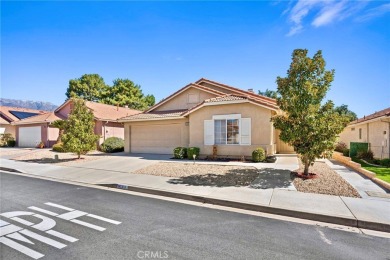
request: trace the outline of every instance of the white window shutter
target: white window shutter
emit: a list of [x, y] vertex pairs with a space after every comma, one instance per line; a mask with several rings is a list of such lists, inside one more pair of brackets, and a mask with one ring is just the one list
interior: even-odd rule
[[204, 120], [204, 145], [214, 145], [214, 120]]
[[241, 145], [251, 145], [251, 118], [241, 118], [241, 130], [240, 128], [241, 136]]

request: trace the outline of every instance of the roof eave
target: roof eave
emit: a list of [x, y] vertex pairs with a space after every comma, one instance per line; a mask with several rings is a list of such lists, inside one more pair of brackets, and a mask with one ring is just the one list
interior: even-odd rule
[[132, 122], [150, 121], [169, 120], [174, 120], [181, 119], [185, 119], [185, 116], [181, 116], [179, 117], [169, 117], [157, 118], [141, 119], [126, 119], [118, 120], [117, 122], [123, 123]]

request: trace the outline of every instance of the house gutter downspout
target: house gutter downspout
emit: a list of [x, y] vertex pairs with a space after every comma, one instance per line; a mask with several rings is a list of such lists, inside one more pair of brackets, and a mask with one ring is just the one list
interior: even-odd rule
[[106, 139], [106, 126], [108, 123], [108, 121], [105, 121], [107, 122], [103, 125], [104, 129], [103, 141], [107, 140]]

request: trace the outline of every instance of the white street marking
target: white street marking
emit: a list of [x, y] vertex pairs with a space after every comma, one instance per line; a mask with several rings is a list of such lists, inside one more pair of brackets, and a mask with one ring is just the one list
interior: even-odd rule
[[24, 225], [30, 226], [34, 224], [34, 223], [27, 221], [18, 217], [11, 217], [13, 218], [9, 218]]
[[23, 211], [13, 211], [11, 212], [1, 213], [0, 216], [3, 216], [9, 218], [15, 217], [23, 215], [32, 215], [35, 213]]
[[11, 224], [7, 222], [0, 219], [0, 227], [7, 225]]
[[17, 232], [7, 235], [7, 237], [12, 238], [16, 240], [17, 240], [31, 244], [35, 244], [34, 243], [23, 236]]
[[16, 232], [23, 229], [23, 228], [10, 224], [11, 225], [4, 226], [0, 228], [0, 237], [8, 234]]
[[88, 213], [76, 210], [73, 211], [59, 215], [59, 216], [56, 217], [67, 220], [71, 220], [88, 214]]
[[121, 222], [113, 220], [106, 218], [96, 215], [92, 214], [89, 214], [86, 216], [90, 217], [104, 221], [110, 223], [117, 225], [121, 224]]
[[20, 233], [35, 239], [52, 246], [58, 248], [58, 249], [62, 249], [62, 248], [66, 247], [66, 245], [57, 241], [40, 235], [36, 233], [30, 231], [26, 229], [20, 231]]
[[71, 220], [70, 221], [74, 223], [76, 223], [90, 228], [100, 231], [102, 231], [107, 230], [105, 228], [95, 225], [82, 221], [75, 219]]
[[62, 239], [73, 243], [74, 242], [78, 241], [79, 240], [75, 238], [64, 234], [56, 231], [54, 230], [49, 230], [45, 232], [51, 235], [55, 236]]
[[44, 256], [44, 255], [25, 246], [24, 246], [5, 237], [0, 237], [0, 243], [4, 243], [3, 244], [12, 248], [26, 255], [32, 257], [30, 258], [38, 259]]
[[317, 229], [317, 230], [320, 234], [320, 238], [326, 243], [330, 245], [333, 243], [328, 239], [326, 238], [324, 233], [320, 230]]
[[30, 209], [41, 212], [42, 213], [44, 213], [51, 216], [55, 216], [59, 215], [59, 214], [43, 209], [33, 206], [29, 206], [31, 207], [27, 207]]
[[70, 208], [57, 204], [49, 202], [45, 202], [47, 203], [43, 203], [50, 206], [55, 207], [69, 211], [74, 211], [74, 209]]
[[56, 226], [56, 222], [52, 219], [38, 214], [35, 214], [32, 216], [42, 219], [42, 222], [39, 223], [31, 227], [33, 227], [37, 229], [42, 231], [46, 231], [50, 229], [51, 229]]

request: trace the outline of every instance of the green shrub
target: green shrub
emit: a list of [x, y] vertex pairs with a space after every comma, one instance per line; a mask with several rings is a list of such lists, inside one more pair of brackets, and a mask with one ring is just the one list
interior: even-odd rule
[[201, 148], [195, 147], [189, 147], [188, 150], [188, 159], [192, 160], [193, 159], [193, 155], [196, 155], [196, 159], [197, 158], [199, 157], [200, 149]]
[[335, 146], [335, 149], [334, 150], [338, 152], [342, 152], [341, 153], [346, 149], [348, 149], [346, 144], [343, 142], [342, 141], [338, 142]]
[[373, 160], [373, 152], [370, 150], [366, 151], [359, 151], [358, 150], [357, 155], [356, 157], [360, 159], [371, 160]]
[[0, 146], [5, 147], [14, 147], [16, 144], [16, 142], [14, 138], [10, 133], [4, 133], [6, 134], [1, 134], [0, 141]]
[[185, 147], [176, 147], [173, 151], [174, 158], [177, 159], [183, 159], [187, 157], [187, 148]]
[[389, 158], [385, 158], [385, 159], [380, 160], [380, 165], [387, 167], [390, 167], [390, 159]]
[[52, 148], [53, 151], [63, 153], [61, 152], [66, 152], [63, 146], [63, 143], [56, 143], [58, 144], [54, 144]]
[[374, 158], [372, 161], [373, 164], [380, 165], [380, 162], [381, 160], [377, 158]]
[[101, 146], [101, 150], [106, 153], [111, 153], [120, 152], [124, 151], [124, 140], [120, 138], [116, 137], [109, 137], [103, 142]]
[[255, 162], [261, 162], [265, 160], [266, 156], [265, 152], [263, 148], [259, 148], [255, 149], [252, 153], [252, 161]]
[[346, 150], [343, 150], [342, 154], [343, 152], [343, 156], [349, 157], [349, 154], [350, 150], [348, 149], [344, 149]]

